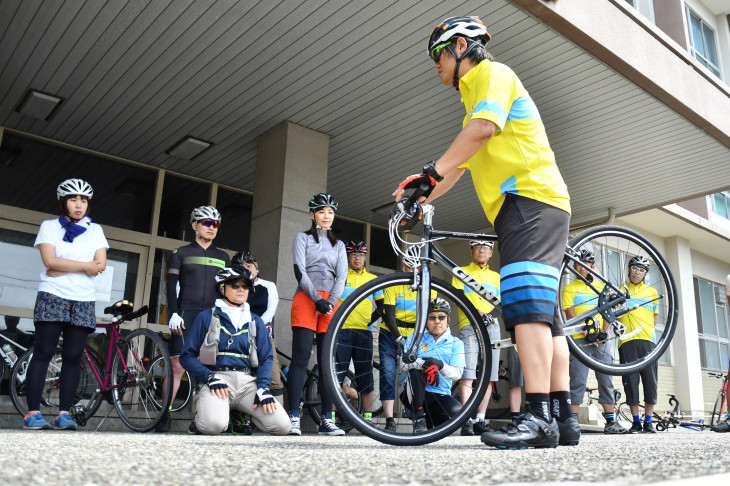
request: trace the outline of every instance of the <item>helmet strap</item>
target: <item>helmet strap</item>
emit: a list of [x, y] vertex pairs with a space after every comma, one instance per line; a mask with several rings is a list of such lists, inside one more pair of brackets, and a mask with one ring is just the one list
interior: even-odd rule
[[[246, 303], [244, 302], [239, 304], [233, 302], [227, 298], [225, 294], [225, 290], [222, 292], [220, 292], [222, 299], [232, 306], [235, 307], [242, 307]], [[226, 283], [224, 283], [220, 286], [225, 287]]]
[[196, 238], [201, 240], [206, 244], [213, 240], [210, 240], [205, 238], [196, 230], [195, 232]]
[[459, 74], [460, 64], [463, 59], [478, 45], [482, 45], [480, 41], [476, 40], [472, 40], [470, 43], [465, 37], [467, 43], [467, 47], [461, 56], [457, 56], [455, 49], [453, 47], [455, 43], [454, 42], [446, 47], [456, 59], [452, 86], [458, 91], [459, 89]]
[[315, 224], [316, 229], [323, 231], [331, 231], [332, 227], [331, 226], [327, 228], [323, 228], [317, 224], [316, 225], [316, 221]]

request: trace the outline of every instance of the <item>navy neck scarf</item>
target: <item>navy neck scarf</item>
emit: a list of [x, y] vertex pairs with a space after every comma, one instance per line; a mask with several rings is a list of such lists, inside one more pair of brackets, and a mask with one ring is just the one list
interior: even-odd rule
[[[59, 217], [59, 221], [62, 226], [66, 231], [63, 240], [67, 242], [72, 243], [75, 238], [80, 235], [84, 233], [88, 227], [77, 224], [64, 215]], [[91, 221], [89, 218], [89, 223]]]

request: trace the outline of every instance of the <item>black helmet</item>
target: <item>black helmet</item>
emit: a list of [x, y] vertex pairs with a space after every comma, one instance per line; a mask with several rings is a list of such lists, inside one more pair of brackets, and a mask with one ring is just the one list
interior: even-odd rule
[[256, 263], [256, 260], [252, 253], [248, 250], [240, 251], [235, 254], [231, 260], [232, 264], [243, 266], [244, 263]]
[[593, 264], [596, 260], [595, 256], [593, 252], [585, 249], [580, 250], [580, 254], [579, 258], [581, 262], [589, 263]]
[[447, 301], [442, 298], [436, 298], [430, 301], [429, 308], [429, 312], [443, 311], [447, 314], [450, 314], [450, 306]]
[[346, 243], [345, 248], [347, 253], [367, 253], [368, 249], [367, 245], [362, 241], [350, 241]]
[[648, 259], [646, 257], [642, 256], [635, 256], [629, 260], [628, 266], [629, 268], [632, 266], [640, 266], [646, 269], [647, 273], [649, 271], [650, 267], [650, 263]]
[[324, 207], [332, 207], [332, 209], [336, 211], [338, 208], [338, 202], [335, 201], [332, 195], [323, 193], [319, 193], [312, 196], [309, 202], [308, 206], [310, 211], [316, 211]]
[[230, 267], [224, 268], [218, 271], [215, 277], [215, 280], [218, 285], [218, 291], [220, 294], [220, 284], [225, 284], [231, 282], [237, 282], [241, 280], [245, 281], [249, 288], [253, 286], [251, 274], [247, 269], [239, 265], [234, 264]]
[[461, 16], [447, 18], [434, 28], [430, 35], [428, 43], [428, 54], [433, 60], [435, 53], [439, 50], [453, 43], [455, 38], [460, 37], [467, 39], [467, 42], [476, 41], [483, 47], [487, 44], [491, 37], [482, 21], [477, 16]]

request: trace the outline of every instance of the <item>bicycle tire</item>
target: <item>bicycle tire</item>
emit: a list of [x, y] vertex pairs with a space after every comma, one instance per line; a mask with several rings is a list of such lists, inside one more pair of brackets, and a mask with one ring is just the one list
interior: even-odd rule
[[[185, 408], [190, 401], [193, 393], [193, 381], [187, 370], [183, 373], [177, 393], [170, 405], [171, 412], [177, 412]], [[152, 399], [156, 407], [162, 408], [162, 384], [167, 374], [164, 369], [164, 361], [161, 355], [153, 361], [149, 367], [150, 373], [158, 383], [155, 387], [156, 393], [152, 395]]]
[[[380, 427], [381, 423], [367, 421], [346, 401], [338, 380], [336, 365], [336, 349], [340, 333], [349, 315], [357, 306], [376, 292], [392, 286], [412, 285], [414, 277], [413, 273], [394, 273], [374, 279], [360, 287], [341, 303], [331, 321], [324, 341], [323, 350], [322, 376], [326, 387], [339, 411], [359, 431], [370, 438], [392, 445], [422, 445], [436, 441], [456, 431], [472, 414], [484, 396], [490, 374], [491, 360], [491, 344], [482, 320], [479, 314], [463, 293], [440, 279], [432, 278], [431, 290], [436, 292], [452, 304], [450, 327], [453, 334], [457, 334], [458, 325], [457, 308], [462, 310], [474, 328], [477, 341], [477, 377], [474, 381], [475, 391], [457, 413], [443, 423], [431, 428], [420, 434], [412, 434], [410, 425], [399, 424], [393, 432]], [[401, 374], [396, 371], [396, 378]]]
[[[610, 324], [608, 341], [604, 347], [605, 352], [594, 355], [587, 351], [590, 344], [578, 345], [571, 335], [567, 336], [570, 352], [580, 361], [593, 370], [609, 375], [625, 375], [635, 373], [657, 361], [669, 347], [677, 326], [678, 317], [677, 290], [669, 266], [654, 245], [644, 237], [632, 230], [617, 226], [599, 226], [587, 230], [572, 238], [567, 246], [578, 252], [584, 249], [594, 252], [596, 259], [596, 270], [619, 289], [626, 282], [627, 264], [621, 263], [622, 258], [626, 263], [630, 257], [640, 255], [648, 258], [652, 266], [646, 277], [650, 285], [656, 289], [660, 298], [656, 303], [659, 314], [664, 319], [664, 328], [659, 337], [653, 350], [645, 356], [628, 363], [620, 363], [618, 357], [619, 341], [629, 339], [632, 332], [626, 333], [627, 327], [617, 319]], [[565, 286], [573, 280], [574, 274], [568, 267], [574, 264], [566, 255], [561, 266], [560, 296], [562, 296]], [[623, 316], [624, 321], [641, 328], [647, 324], [640, 322], [628, 312], [625, 298], [620, 305], [615, 305], [613, 311]], [[656, 335], [653, 322], [650, 322], [646, 328]], [[561, 318], [565, 324], [565, 314], [560, 312]]]
[[118, 344], [119, 350], [114, 356], [111, 369], [112, 399], [120, 419], [131, 429], [138, 432], [146, 432], [156, 427], [163, 418], [171, 401], [172, 387], [168, 387], [164, 394], [161, 408], [156, 406], [153, 397], [163, 385], [150, 374], [149, 367], [159, 356], [168, 364], [164, 367], [169, 384], [173, 378], [172, 364], [167, 346], [160, 336], [147, 329], [134, 329]]
[[[101, 404], [101, 395], [97, 382], [85, 356], [82, 360], [81, 373], [71, 412], [78, 424], [82, 426], [95, 414]], [[60, 372], [62, 365], [61, 347], [59, 346], [51, 359], [46, 373], [45, 384], [42, 392], [40, 410], [42, 414], [51, 417], [55, 417], [59, 411], [58, 395], [59, 389]], [[11, 371], [9, 387], [11, 400], [17, 411], [23, 416], [28, 412], [26, 399], [27, 395], [27, 389], [26, 376], [29, 364], [33, 356], [34, 349], [30, 348], [17, 361]], [[84, 348], [93, 352], [88, 346]]]
[[[626, 402], [622, 402], [616, 409], [616, 412], [621, 420], [629, 422], [633, 422], [633, 416], [629, 406]], [[639, 409], [639, 413], [640, 419], [643, 422], [645, 418], [644, 407], [643, 405], [638, 405]]]
[[726, 394], [720, 390], [714, 404], [710, 422], [710, 426], [713, 426], [719, 423], [722, 415], [722, 411], [725, 405], [726, 399]]

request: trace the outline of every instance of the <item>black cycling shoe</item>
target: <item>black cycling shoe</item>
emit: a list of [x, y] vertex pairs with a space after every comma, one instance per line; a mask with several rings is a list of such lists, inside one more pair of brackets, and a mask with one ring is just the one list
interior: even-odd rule
[[730, 420], [726, 419], [725, 421], [719, 423], [712, 426], [711, 429], [714, 432], [725, 433], [730, 432]]
[[578, 421], [575, 417], [571, 417], [567, 422], [558, 422], [558, 427], [560, 434], [559, 445], [570, 446], [578, 445], [580, 439], [581, 433], [580, 427]]
[[629, 429], [629, 433], [633, 434], [637, 434], [642, 432], [642, 426], [640, 422], [633, 422], [631, 428]]
[[188, 429], [188, 434], [191, 435], [201, 435], [201, 433], [199, 432], [195, 423], [195, 421], [192, 421], [189, 426]]
[[656, 434], [657, 432], [655, 428], [653, 426], [652, 422], [645, 422], [643, 425], [643, 433], [651, 433]]
[[155, 431], [159, 433], [165, 433], [171, 431], [171, 415], [169, 411], [164, 414], [162, 419], [159, 424], [155, 427]]
[[479, 420], [474, 423], [473, 428], [475, 433], [480, 435], [483, 433], [488, 432], [492, 432], [493, 430], [486, 422], [482, 420]]
[[427, 431], [427, 427], [425, 418], [417, 418], [413, 419], [413, 433], [415, 434], [424, 433]]
[[472, 419], [470, 419], [462, 425], [461, 432], [461, 436], [471, 436], [475, 435]]
[[560, 434], [557, 421], [553, 419], [549, 423], [541, 418], [533, 416], [531, 413], [527, 413], [516, 426], [506, 428], [506, 432], [498, 431], [490, 432], [486, 432], [481, 435], [481, 440], [484, 444], [503, 449], [550, 448], [554, 448], [558, 445]]

